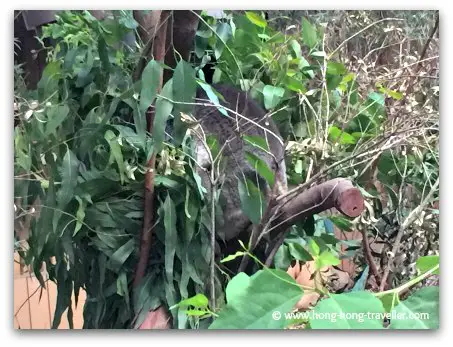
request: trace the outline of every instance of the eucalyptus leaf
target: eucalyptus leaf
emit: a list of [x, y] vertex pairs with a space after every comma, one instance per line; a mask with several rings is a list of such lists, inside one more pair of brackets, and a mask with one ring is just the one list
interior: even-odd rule
[[164, 98], [172, 99], [172, 86], [173, 80], [169, 80], [165, 85], [163, 89], [161, 94], [163, 98], [159, 98], [156, 102], [156, 106], [154, 122], [153, 128], [154, 148], [154, 152], [157, 153], [161, 151], [163, 143], [165, 136], [165, 130], [168, 118], [173, 108], [172, 102], [165, 99]]
[[140, 105], [140, 111], [143, 118], [147, 110], [153, 103], [159, 89], [160, 77], [162, 73], [162, 68], [160, 64], [156, 60], [151, 60], [147, 65], [143, 71], [141, 79]]

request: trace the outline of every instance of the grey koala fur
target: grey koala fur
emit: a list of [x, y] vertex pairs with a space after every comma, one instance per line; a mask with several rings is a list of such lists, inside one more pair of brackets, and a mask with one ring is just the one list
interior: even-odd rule
[[[194, 118], [198, 121], [206, 135], [215, 135], [220, 149], [226, 142], [227, 144], [221, 156], [225, 159], [221, 192], [221, 196], [223, 203], [223, 221], [219, 221], [217, 228], [217, 235], [226, 241], [233, 239], [251, 226], [251, 222], [241, 209], [238, 187], [238, 180], [246, 177], [260, 187], [268, 201], [272, 189], [248, 162], [245, 156], [247, 151], [262, 159], [275, 174], [275, 180], [278, 185], [278, 193], [286, 191], [286, 172], [284, 158], [284, 147], [279, 131], [271, 118], [266, 118], [266, 113], [263, 108], [246, 93], [234, 87], [227, 85], [213, 85], [212, 87], [224, 97], [224, 101], [220, 99], [220, 104], [238, 113], [243, 117], [228, 111], [228, 117], [221, 113], [216, 106], [196, 105], [193, 114]], [[259, 136], [267, 140], [270, 154], [244, 141], [242, 135]], [[204, 167], [209, 166], [209, 157], [206, 149], [202, 142], [196, 140], [196, 155], [198, 163]], [[211, 184], [207, 172], [198, 170], [205, 188], [210, 191]], [[201, 87], [197, 92], [197, 103], [209, 103], [209, 99]]]

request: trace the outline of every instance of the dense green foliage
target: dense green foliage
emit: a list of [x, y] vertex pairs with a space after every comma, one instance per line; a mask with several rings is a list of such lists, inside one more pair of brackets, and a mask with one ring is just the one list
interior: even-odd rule
[[[358, 254], [358, 243], [339, 240], [333, 235], [333, 225], [347, 232], [359, 224], [368, 229], [381, 215], [393, 214], [402, 226], [431, 189], [435, 189], [439, 173], [437, 135], [426, 128], [437, 129], [438, 118], [430, 117], [399, 120], [389, 116], [388, 105], [408, 97], [382, 80], [364, 89], [360, 84], [358, 69], [352, 70], [325, 44], [326, 28], [303, 17], [299, 30], [292, 34], [276, 30], [259, 13], [231, 14], [219, 19], [203, 14], [195, 41], [195, 51], [190, 62], [179, 61], [172, 77], [158, 94], [158, 76], [166, 66], [153, 60], [147, 64], [140, 81], [134, 82], [131, 76], [140, 54], [140, 48], [129, 46], [123, 38], [138, 27], [129, 10], [116, 12], [112, 18], [97, 20], [86, 11], [63, 12], [57, 22], [44, 28], [43, 37], [55, 40], [55, 47], [48, 47], [48, 62], [37, 90], [27, 91], [21, 83], [20, 69], [15, 69], [15, 104], [20, 123], [15, 129], [15, 195], [22, 198], [16, 205], [22, 214], [35, 207], [27, 246], [19, 245], [18, 250], [43, 285], [40, 268], [44, 262], [50, 279], [58, 284], [58, 298], [53, 326], [57, 327], [65, 310], [71, 325], [71, 294], [86, 290], [88, 299], [84, 308], [85, 328], [126, 328], [139, 326], [148, 312], [162, 305], [171, 308], [174, 328], [286, 328], [290, 320], [274, 319], [273, 312], [289, 313], [304, 292], [285, 271], [292, 260], [315, 261], [317, 271]], [[287, 144], [287, 169], [290, 184], [301, 184], [320, 172], [321, 178], [348, 177], [356, 183], [370, 203], [363, 220], [349, 221], [342, 217], [315, 216], [304, 224], [294, 226], [276, 256], [274, 269], [264, 268], [250, 277], [242, 273], [232, 277], [218, 270], [215, 278], [217, 311], [213, 312], [208, 305], [211, 253], [211, 201], [195, 169], [194, 150], [188, 123], [181, 121], [182, 114], [190, 115], [196, 88], [201, 85], [215, 105], [220, 97], [205, 81], [202, 69], [213, 56], [216, 61], [213, 82], [227, 82], [248, 91], [273, 116]], [[366, 279], [356, 278], [355, 292], [335, 294], [322, 287], [318, 290], [327, 297], [313, 309], [313, 313], [430, 312], [430, 320], [391, 320], [390, 328], [438, 328], [438, 287], [420, 289], [407, 299], [399, 295], [438, 270], [438, 256], [420, 258], [417, 264], [420, 274], [401, 286], [386, 292], [374, 293], [365, 290]], [[159, 154], [155, 180], [157, 211], [149, 270], [137, 291], [131, 289], [138, 256], [139, 238], [143, 215], [143, 188], [147, 162], [153, 153]], [[376, 329], [384, 327], [382, 316], [366, 319], [326, 320], [319, 317], [301, 320], [313, 329], [354, 328]], [[257, 225], [263, 210], [259, 189], [250, 180], [241, 195], [243, 210]], [[382, 207], [376, 188], [366, 187], [371, 160], [378, 158], [377, 176], [389, 197], [389, 205]], [[274, 180], [272, 170], [251, 155], [247, 158], [270, 183]], [[146, 132], [146, 109], [154, 101], [156, 115], [152, 135]], [[168, 120], [173, 120], [174, 130], [170, 139], [165, 133]], [[239, 254], [226, 256], [225, 262], [249, 252], [238, 245]], [[403, 197], [403, 188], [409, 185], [414, 189], [410, 197]], [[439, 211], [422, 207], [433, 219]], [[211, 152], [218, 151], [218, 145], [211, 141]], [[247, 139], [259, 147], [259, 139]], [[437, 199], [437, 189], [428, 201]]]

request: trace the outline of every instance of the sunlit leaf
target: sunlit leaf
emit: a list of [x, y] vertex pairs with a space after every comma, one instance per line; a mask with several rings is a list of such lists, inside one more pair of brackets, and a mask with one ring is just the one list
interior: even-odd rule
[[246, 17], [254, 24], [260, 27], [265, 28], [267, 25], [267, 23], [265, 19], [259, 15], [253, 12], [246, 11]]

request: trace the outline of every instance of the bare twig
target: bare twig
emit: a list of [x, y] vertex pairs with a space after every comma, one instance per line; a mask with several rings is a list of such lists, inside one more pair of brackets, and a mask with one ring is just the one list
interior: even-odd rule
[[381, 277], [378, 271], [372, 255], [368, 240], [367, 231], [366, 233], [366, 228], [360, 227], [360, 231], [362, 235], [362, 242], [364, 250], [365, 256], [365, 258], [370, 269], [372, 274], [375, 276], [376, 280], [380, 282]]
[[387, 267], [384, 272], [380, 285], [379, 291], [383, 291], [385, 289], [387, 280], [396, 254], [399, 249], [402, 237], [406, 229], [412, 225], [412, 224], [430, 201], [432, 197], [436, 192], [439, 185], [439, 178], [438, 178], [430, 191], [423, 200], [418, 207], [411, 211], [405, 219], [400, 227], [393, 246], [388, 262]]
[[383, 19], [382, 19], [372, 23], [364, 28], [360, 30], [353, 35], [349, 37], [345, 40], [329, 55], [328, 59], [330, 59], [342, 46], [355, 37], [359, 35], [363, 32], [375, 25], [381, 22], [388, 21], [403, 21], [403, 19], [395, 18], [385, 18]]

